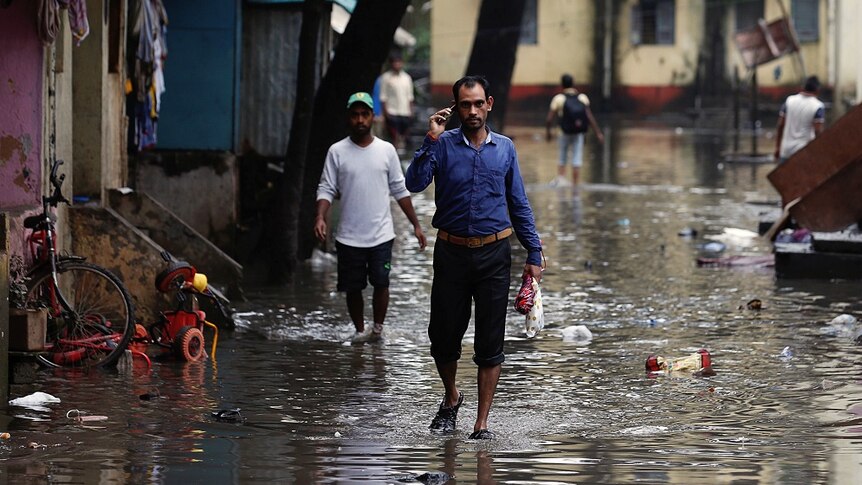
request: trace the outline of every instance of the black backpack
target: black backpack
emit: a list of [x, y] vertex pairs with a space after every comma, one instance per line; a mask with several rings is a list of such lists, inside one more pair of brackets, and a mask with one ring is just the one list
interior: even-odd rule
[[579, 100], [577, 94], [565, 94], [566, 100], [563, 109], [563, 114], [559, 121], [560, 127], [564, 133], [569, 134], [585, 133], [589, 127], [589, 122], [587, 114], [587, 108], [585, 104]]

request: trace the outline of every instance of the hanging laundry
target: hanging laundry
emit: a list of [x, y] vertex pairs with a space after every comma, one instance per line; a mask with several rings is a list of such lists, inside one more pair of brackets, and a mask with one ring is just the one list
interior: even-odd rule
[[161, 95], [166, 91], [163, 71], [164, 61], [168, 53], [166, 41], [168, 18], [161, 0], [132, 0], [128, 6], [133, 14], [130, 35], [131, 42], [127, 51], [131, 56], [129, 70], [132, 77], [129, 81], [133, 87], [128, 95], [128, 111], [134, 113], [134, 125], [130, 133], [129, 148], [132, 153], [154, 147], [157, 141], [157, 126], [161, 103]]
[[40, 39], [47, 45], [54, 42], [61, 26], [60, 9], [68, 9], [70, 30], [77, 46], [83, 41], [87, 37], [90, 31], [87, 17], [86, 0], [39, 0], [37, 13], [38, 19], [38, 31]]

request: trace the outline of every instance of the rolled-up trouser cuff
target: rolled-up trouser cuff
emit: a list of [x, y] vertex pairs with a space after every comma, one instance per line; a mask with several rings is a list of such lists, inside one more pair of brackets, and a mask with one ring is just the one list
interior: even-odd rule
[[504, 353], [499, 353], [499, 354], [490, 358], [481, 358], [476, 355], [473, 356], [474, 363], [481, 367], [492, 367], [501, 364], [505, 361], [505, 357]]
[[433, 358], [437, 364], [444, 364], [460, 360], [461, 352], [441, 352], [434, 348], [433, 343], [431, 349], [431, 354]]

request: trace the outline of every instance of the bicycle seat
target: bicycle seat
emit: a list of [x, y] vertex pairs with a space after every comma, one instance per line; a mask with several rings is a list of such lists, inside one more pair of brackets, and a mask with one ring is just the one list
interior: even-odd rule
[[[44, 219], [42, 214], [30, 216], [24, 219], [23, 224], [25, 228], [30, 229], [34, 229], [38, 228], [42, 224]], [[56, 222], [56, 218], [53, 214], [49, 214], [49, 218], [50, 218], [52, 222]]]

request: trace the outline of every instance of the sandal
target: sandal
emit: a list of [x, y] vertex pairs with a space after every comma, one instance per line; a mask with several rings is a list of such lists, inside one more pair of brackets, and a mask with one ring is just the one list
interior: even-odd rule
[[458, 410], [464, 399], [463, 393], [459, 392], [459, 397], [455, 406], [449, 407], [444, 407], [446, 401], [445, 396], [441, 403], [437, 413], [433, 419], [430, 428], [433, 432], [439, 432], [443, 433], [447, 432], [451, 432], [455, 430], [456, 421]]
[[469, 435], [468, 439], [475, 440], [489, 440], [495, 438], [495, 434], [487, 429], [480, 429], [482, 430], [475, 431]]

